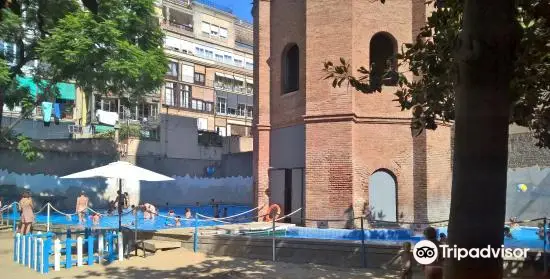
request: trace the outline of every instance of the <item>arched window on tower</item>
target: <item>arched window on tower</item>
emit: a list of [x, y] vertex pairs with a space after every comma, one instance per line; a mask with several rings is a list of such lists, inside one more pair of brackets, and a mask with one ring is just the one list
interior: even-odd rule
[[299, 90], [299, 47], [293, 43], [286, 46], [283, 52], [282, 58], [282, 84], [283, 94], [288, 93]]
[[397, 42], [393, 36], [386, 32], [379, 32], [372, 37], [370, 43], [370, 67], [371, 75], [370, 77], [371, 85], [376, 86], [384, 85], [389, 86], [396, 86], [398, 81], [397, 66], [397, 61], [395, 57], [397, 53]]

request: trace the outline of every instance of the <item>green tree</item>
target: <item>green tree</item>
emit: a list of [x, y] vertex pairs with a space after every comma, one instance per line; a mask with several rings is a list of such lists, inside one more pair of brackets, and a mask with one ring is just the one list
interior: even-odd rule
[[163, 51], [163, 34], [154, 13], [154, 0], [103, 0], [98, 3], [87, 4], [93, 7], [93, 13], [86, 9], [82, 9], [68, 15], [59, 21], [56, 27], [52, 30], [52, 34], [40, 42], [38, 50], [41, 60], [49, 65], [48, 74], [57, 79], [64, 80], [72, 79], [88, 93], [114, 94], [120, 96], [129, 96], [134, 100], [146, 94], [154, 92], [161, 86], [167, 67], [167, 60]]
[[[444, 7], [438, 7], [429, 17], [426, 25], [412, 44], [405, 44], [397, 58], [401, 60], [401, 65], [419, 79], [409, 80], [404, 73], [399, 73], [398, 88], [395, 94], [403, 110], [412, 110], [412, 129], [437, 129], [436, 120], [454, 121], [455, 131], [452, 195], [449, 228], [449, 244], [467, 248], [492, 246], [499, 247], [503, 242], [503, 227], [505, 216], [508, 142], [508, 125], [513, 123], [530, 128], [540, 147], [550, 147], [550, 43], [550, 3], [544, 0], [524, 1], [505, 0], [467, 1], [447, 0]], [[341, 64], [325, 63], [324, 70], [334, 86], [340, 86], [345, 81], [362, 93], [380, 92], [384, 82], [369, 68], [362, 67], [358, 69], [360, 75], [355, 77], [348, 62], [341, 58]], [[450, 260], [445, 278], [502, 278], [502, 259], [464, 259], [460, 261]], [[397, 73], [389, 71], [382, 78], [389, 78]]]
[[[0, 71], [0, 124], [4, 102], [9, 107], [21, 104], [23, 109], [19, 121], [27, 117], [40, 102], [46, 100], [53, 101], [58, 93], [55, 84], [60, 81], [74, 80], [88, 94], [95, 93], [125, 95], [137, 101], [145, 94], [153, 92], [160, 87], [167, 68], [167, 62], [162, 49], [162, 41], [163, 35], [154, 14], [154, 0], [84, 0], [80, 3], [74, 0], [10, 0], [0, 2], [2, 8], [0, 16], [0, 40], [15, 44], [18, 52], [9, 57], [2, 57], [8, 60], [14, 60], [15, 64], [8, 69], [8, 79], [4, 80]], [[40, 66], [35, 68], [31, 73], [42, 94], [33, 99], [27, 88], [19, 88], [16, 77], [23, 74], [23, 67], [32, 61], [40, 61]], [[10, 130], [19, 122], [17, 121], [1, 132], [3, 143], [13, 143], [16, 147], [19, 137], [14, 137]], [[30, 149], [19, 149], [23, 153]]]
[[[9, 0], [0, 2], [0, 40], [15, 45], [16, 52], [1, 53], [0, 82], [0, 124], [2, 120], [4, 103], [12, 109], [15, 105], [20, 105], [22, 109], [19, 119], [6, 128], [0, 130], [0, 143], [17, 149], [29, 160], [38, 158], [36, 150], [33, 149], [29, 139], [23, 136], [12, 134], [12, 128], [29, 115], [41, 100], [53, 100], [58, 92], [55, 81], [41, 82], [44, 76], [40, 68], [30, 73], [42, 92], [40, 96], [32, 97], [28, 88], [20, 88], [17, 81], [17, 76], [23, 75], [24, 67], [40, 59], [36, 51], [40, 40], [50, 35], [53, 28], [61, 18], [78, 9], [78, 2], [69, 0]], [[9, 66], [6, 62], [7, 60], [12, 61]]]

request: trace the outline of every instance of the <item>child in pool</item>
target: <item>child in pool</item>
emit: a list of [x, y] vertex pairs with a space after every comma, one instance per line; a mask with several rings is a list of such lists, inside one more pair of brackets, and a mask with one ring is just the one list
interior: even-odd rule
[[181, 218], [178, 214], [178, 216], [176, 216], [175, 221], [175, 225], [176, 227], [180, 227], [181, 225]]
[[509, 238], [512, 239], [513, 237], [510, 231], [510, 228], [509, 227], [505, 227], [504, 230], [504, 236], [505, 238]]
[[186, 208], [185, 211], [185, 217], [186, 219], [190, 219], [192, 218], [192, 214], [190, 208]]
[[[413, 257], [412, 248], [411, 250], [412, 245], [411, 242], [404, 242], [402, 248], [395, 257], [391, 259], [388, 263], [389, 265], [393, 264], [399, 257], [401, 260], [401, 265], [400, 278], [405, 279], [411, 279], [413, 278], [412, 267], [412, 261]], [[387, 265], [383, 265], [382, 268], [385, 269], [387, 268]]]
[[100, 221], [100, 215], [98, 213], [94, 213], [92, 217], [92, 221], [93, 225], [99, 225]]
[[169, 213], [168, 214], [170, 217], [174, 217], [175, 215], [175, 211], [173, 210], [169, 210]]

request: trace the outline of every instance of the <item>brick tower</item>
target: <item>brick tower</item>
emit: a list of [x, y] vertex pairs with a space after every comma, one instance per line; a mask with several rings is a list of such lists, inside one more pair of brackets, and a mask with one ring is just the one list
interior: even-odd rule
[[[350, 0], [303, 0], [256, 0], [254, 4], [254, 37], [256, 49], [254, 54], [255, 116], [254, 168], [255, 186], [255, 199], [258, 205], [277, 203], [288, 213], [303, 207], [303, 212], [287, 221], [295, 223], [303, 223], [301, 218], [327, 220], [340, 219], [349, 221], [327, 222], [330, 227], [353, 227], [352, 217], [361, 215], [367, 207], [371, 207], [377, 219], [390, 221], [423, 222], [447, 219], [450, 204], [451, 160], [451, 127], [441, 126], [435, 131], [427, 131], [415, 137], [411, 135], [409, 111], [401, 111], [394, 99], [395, 81], [388, 81], [382, 93], [364, 94], [346, 86], [332, 88], [330, 81], [323, 80], [322, 63], [327, 60], [336, 61], [341, 57], [351, 59], [353, 68], [374, 64], [374, 68], [388, 66], [397, 67], [397, 61], [386, 63], [401, 47], [402, 43], [412, 42], [424, 22], [429, 11], [422, 0], [394, 0], [382, 4], [377, 1]], [[307, 221], [305, 225], [316, 226], [317, 222]]]

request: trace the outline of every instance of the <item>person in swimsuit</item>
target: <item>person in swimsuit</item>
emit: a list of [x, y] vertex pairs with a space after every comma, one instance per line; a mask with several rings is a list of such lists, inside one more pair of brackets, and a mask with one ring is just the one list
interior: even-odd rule
[[80, 195], [77, 199], [76, 206], [76, 212], [78, 216], [79, 220], [79, 223], [83, 223], [86, 221], [85, 216], [86, 211], [88, 207], [88, 199], [86, 196], [84, 191], [82, 191]]
[[20, 233], [22, 234], [26, 234], [30, 233], [32, 225], [34, 222], [34, 213], [33, 211], [34, 205], [29, 192], [25, 192], [22, 197], [19, 203], [18, 208], [21, 214], [21, 222]]
[[92, 222], [94, 226], [95, 226], [99, 225], [100, 221], [100, 215], [98, 213], [94, 213], [94, 215], [92, 217]]
[[185, 217], [186, 219], [190, 219], [192, 218], [192, 214], [190, 208], [186, 208], [185, 211]]
[[181, 218], [178, 214], [178, 216], [176, 216], [175, 221], [175, 225], [176, 227], [180, 227], [181, 225]]
[[422, 265], [426, 279], [443, 279], [443, 253], [440, 247], [440, 243], [437, 239], [437, 232], [435, 228], [431, 227], [427, 227], [424, 231], [425, 238], [433, 243], [437, 246], [439, 250], [438, 257], [433, 263], [426, 265]]
[[401, 259], [401, 263], [400, 278], [403, 279], [412, 279], [413, 277], [412, 266], [413, 255], [412, 250], [412, 246], [411, 242], [404, 242], [403, 244], [403, 248], [399, 251], [397, 255], [389, 261], [387, 265], [383, 265], [382, 268], [386, 270], [387, 266], [392, 264], [399, 258]]
[[156, 208], [152, 205], [148, 203], [145, 203], [145, 204], [141, 206], [143, 213], [144, 211], [143, 217], [144, 215], [144, 219], [149, 219], [154, 220], [155, 218], [156, 212]]

